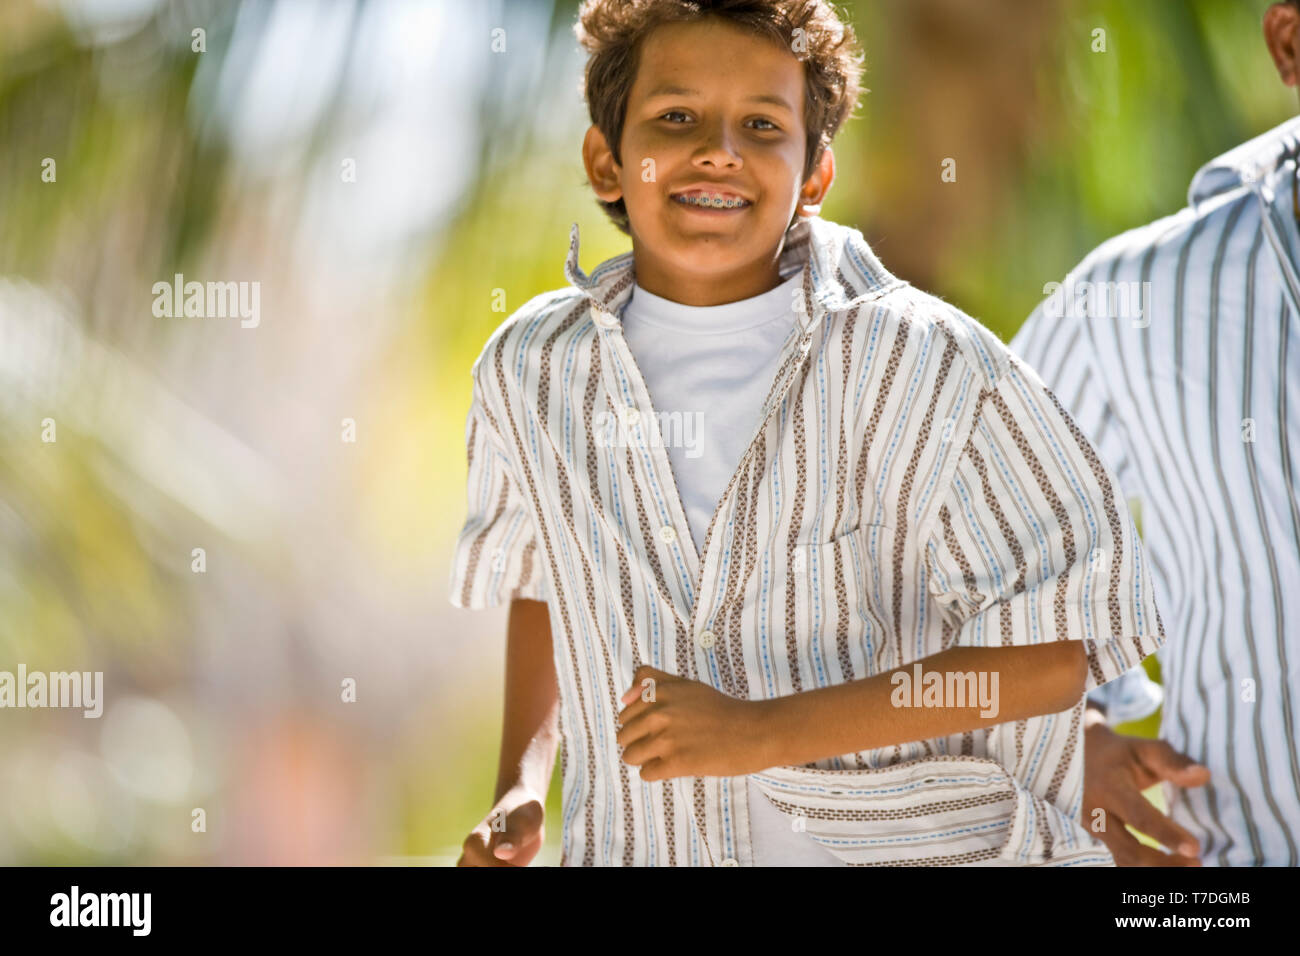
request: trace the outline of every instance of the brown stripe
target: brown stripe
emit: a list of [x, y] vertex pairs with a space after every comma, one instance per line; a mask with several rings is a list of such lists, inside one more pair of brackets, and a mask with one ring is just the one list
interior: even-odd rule
[[1074, 756], [1082, 752], [1082, 747], [1078, 745], [1079, 733], [1079, 728], [1085, 705], [1085, 698], [1080, 698], [1072, 709], [1068, 739], [1076, 745], [1065, 750], [1051, 779], [1045, 795], [1047, 802], [1054, 804], [1060, 792], [1060, 788], [1070, 768], [1071, 761]]
[[[833, 529], [837, 538], [842, 532], [843, 513], [848, 479], [848, 453], [851, 438], [846, 434], [845, 421], [850, 418], [849, 386], [853, 359], [853, 335], [860, 309], [856, 307], [849, 311], [840, 329], [836, 330], [841, 342], [841, 386], [839, 424], [835, 475], [836, 505]], [[852, 623], [848, 606], [844, 573], [840, 551], [835, 549], [835, 577], [837, 601], [839, 614], [836, 635], [837, 656], [844, 682], [856, 680], [848, 638]], [[862, 756], [855, 752], [854, 759], [859, 766], [865, 764]], [[858, 594], [855, 606], [865, 601], [865, 595]], [[858, 518], [860, 523], [863, 516], [859, 507]], [[827, 326], [829, 335], [830, 324], [828, 320]]]
[[1016, 791], [1015, 787], [957, 799], [936, 801], [888, 810], [860, 810], [818, 807], [805, 807], [769, 796], [768, 798], [777, 808], [790, 815], [819, 820], [847, 822], [865, 822], [915, 819], [924, 816], [990, 805], [1015, 799]]
[[[725, 653], [730, 655], [728, 674], [731, 695], [741, 699], [750, 699], [753, 693], [744, 657], [744, 650], [749, 637], [744, 628], [746, 586], [756, 563], [757, 548], [756, 537], [756, 506], [759, 499], [761, 480], [765, 470], [766, 452], [765, 434], [760, 432], [756, 441], [756, 450], [747, 465], [747, 481], [740, 481], [735, 526], [740, 528], [743, 536], [740, 554], [729, 569], [726, 589], [722, 607], [725, 618]], [[733, 554], [738, 550], [733, 545]]]
[[886, 861], [858, 863], [850, 863], [851, 866], [893, 867], [922, 866], [951, 866], [968, 864], [997, 859], [1001, 852], [996, 849], [983, 849], [965, 853], [935, 857], [902, 859]]
[[[966, 447], [967, 454], [980, 480], [985, 502], [998, 527], [1015, 563], [1017, 575], [1009, 595], [1003, 593], [1003, 597], [1018, 595], [1026, 589], [1027, 569], [1023, 547], [1011, 524], [1002, 508], [990, 481], [986, 462], [972, 442]], [[1004, 644], [1010, 641], [1004, 640]]]
[[692, 777], [695, 814], [695, 825], [700, 834], [704, 854], [710, 863], [714, 863], [711, 843], [709, 837], [709, 830], [708, 819], [705, 813], [705, 783], [700, 777]]
[[526, 544], [521, 556], [521, 567], [517, 584], [510, 592], [512, 599], [520, 597], [526, 584], [531, 579], [533, 562], [536, 551], [536, 538], [531, 538]]
[[[807, 482], [806, 444], [802, 397], [794, 400], [791, 418], [795, 443], [795, 456], [796, 478], [791, 507], [791, 520], [786, 544], [788, 569], [794, 561], [802, 520]], [[785, 639], [787, 660], [790, 671], [791, 683], [794, 693], [802, 692], [803, 685], [798, 662], [799, 640], [797, 616], [797, 592], [796, 579], [787, 570], [785, 591], [786, 605], [785, 611], [786, 625]]]
[[[946, 504], [940, 507], [939, 516], [944, 535], [944, 541], [962, 572], [964, 585], [969, 599], [976, 607], [982, 606], [985, 598], [977, 588], [972, 566], [960, 545], [952, 526], [951, 515]], [[962, 620], [968, 615], [962, 610], [961, 614]]]
[[[732, 545], [733, 559], [724, 574], [724, 578], [714, 590], [721, 590], [722, 595], [715, 621], [717, 630], [721, 631], [714, 646], [714, 658], [717, 664], [722, 692], [738, 698], [738, 679], [744, 680], [743, 656], [739, 666], [734, 668], [736, 645], [743, 643], [743, 637], [738, 628], [732, 631], [732, 615], [728, 613], [735, 596], [738, 576], [735, 555], [735, 529], [744, 526], [737, 520], [732, 522]], [[736, 484], [737, 492], [732, 514], [739, 516], [746, 514], [746, 504], [748, 496], [748, 482], [740, 479]], [[737, 470], [747, 472], [748, 465], [743, 459]], [[705, 591], [701, 588], [696, 600], [703, 600]]]
[[1021, 772], [1023, 765], [1023, 740], [1026, 727], [1026, 720], [1020, 720], [1015, 722], [1015, 767], [1013, 772], [1017, 773]]

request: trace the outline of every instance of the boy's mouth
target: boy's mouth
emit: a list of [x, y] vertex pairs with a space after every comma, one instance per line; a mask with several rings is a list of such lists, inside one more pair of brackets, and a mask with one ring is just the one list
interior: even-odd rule
[[670, 199], [677, 204], [692, 208], [711, 210], [728, 211], [746, 208], [752, 205], [751, 201], [735, 193], [725, 190], [694, 188], [670, 194]]

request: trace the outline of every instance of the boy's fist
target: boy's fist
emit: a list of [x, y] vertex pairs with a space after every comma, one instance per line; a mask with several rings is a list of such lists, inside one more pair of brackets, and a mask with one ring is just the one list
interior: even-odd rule
[[456, 866], [527, 866], [537, 854], [543, 844], [544, 832], [543, 822], [544, 812], [543, 798], [526, 787], [518, 786], [507, 791], [465, 840]]

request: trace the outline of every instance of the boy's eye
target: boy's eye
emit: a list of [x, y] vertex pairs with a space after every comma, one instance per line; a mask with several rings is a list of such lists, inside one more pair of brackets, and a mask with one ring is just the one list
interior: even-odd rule
[[[684, 122], [689, 122], [691, 118], [689, 114], [679, 110], [673, 110], [660, 114], [659, 118], [667, 121], [674, 125], [680, 125]], [[748, 122], [752, 124], [766, 124], [766, 125], [751, 127], [764, 131], [780, 131], [780, 126], [765, 118], [757, 117]]]

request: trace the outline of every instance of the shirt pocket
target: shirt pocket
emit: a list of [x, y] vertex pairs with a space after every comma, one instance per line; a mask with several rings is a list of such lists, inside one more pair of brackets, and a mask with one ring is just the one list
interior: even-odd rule
[[828, 686], [873, 675], [884, 643], [887, 615], [879, 565], [882, 555], [888, 554], [893, 545], [893, 527], [871, 523], [857, 527], [826, 542], [798, 542], [789, 547], [783, 599], [787, 635], [794, 635], [798, 654], [790, 663], [791, 692]]
[[979, 757], [942, 755], [879, 768], [840, 771], [801, 767], [776, 767], [749, 775], [759, 791], [783, 813], [799, 820], [800, 829], [848, 865], [1114, 865], [1110, 853], [1077, 822], [1024, 787], [995, 760]]

